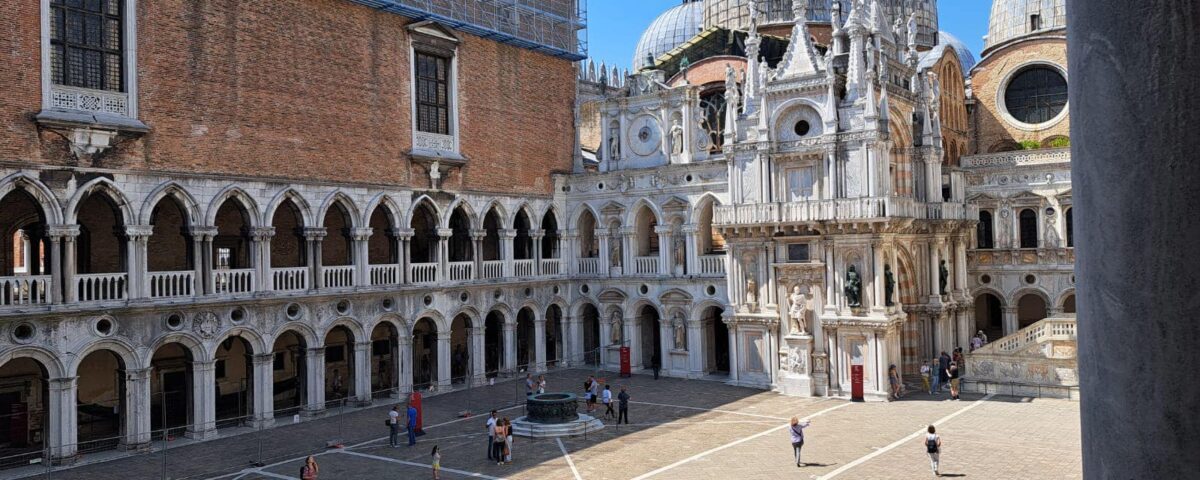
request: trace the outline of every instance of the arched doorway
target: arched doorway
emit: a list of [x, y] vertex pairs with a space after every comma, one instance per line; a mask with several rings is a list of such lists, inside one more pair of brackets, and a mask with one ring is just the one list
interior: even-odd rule
[[472, 323], [470, 317], [464, 313], [456, 316], [452, 322], [451, 327], [451, 383], [467, 383], [473, 375], [471, 365]]
[[251, 421], [253, 400], [253, 349], [249, 342], [241, 337], [231, 336], [222, 341], [218, 347], [215, 358], [215, 391], [217, 428], [243, 425]]
[[429, 318], [422, 318], [414, 325], [412, 343], [413, 381], [414, 390], [427, 389], [438, 381], [437, 376], [438, 372], [437, 329], [435, 322]]
[[326, 404], [326, 408], [335, 407], [342, 403], [347, 398], [354, 397], [357, 393], [355, 389], [355, 370], [354, 351], [355, 339], [353, 334], [346, 326], [336, 326], [326, 334], [324, 351], [325, 359], [325, 383], [324, 387]]
[[125, 433], [124, 421], [127, 410], [124, 376], [125, 365], [121, 358], [110, 350], [98, 350], [87, 355], [80, 363], [76, 374], [78, 378], [77, 391], [77, 440], [79, 444], [78, 451], [83, 453], [115, 448], [120, 442]]
[[495, 310], [488, 313], [485, 319], [484, 331], [485, 365], [485, 370], [487, 378], [494, 378], [498, 376], [503, 365], [504, 353], [504, 336], [503, 332], [504, 324], [504, 317], [500, 312]]
[[49, 394], [49, 375], [44, 365], [35, 359], [24, 357], [17, 357], [0, 366], [0, 468], [28, 465], [33, 460], [42, 458], [50, 427], [50, 416], [54, 414], [50, 411]]
[[398, 366], [396, 361], [398, 353], [398, 331], [394, 325], [386, 321], [380, 323], [372, 330], [371, 339], [371, 356], [370, 363], [372, 370], [371, 374], [372, 398], [387, 398], [398, 385]]
[[551, 367], [557, 366], [562, 359], [563, 347], [563, 340], [561, 319], [562, 315], [561, 308], [557, 305], [552, 304], [546, 309], [545, 332], [545, 336], [544, 340], [545, 344], [546, 366]]
[[661, 365], [660, 351], [662, 343], [660, 317], [657, 310], [653, 306], [647, 305], [641, 308], [638, 317], [638, 325], [640, 330], [641, 342], [641, 358], [643, 367], [650, 370], [656, 363]]
[[989, 341], [1000, 339], [1004, 334], [1002, 304], [998, 297], [989, 293], [982, 293], [975, 298], [975, 331], [983, 330]]
[[193, 352], [181, 343], [173, 342], [162, 345], [156, 349], [151, 360], [151, 427], [153, 438], [160, 439], [165, 435], [169, 437], [178, 437], [186, 431], [186, 427], [193, 422], [192, 364], [194, 360]]
[[582, 314], [581, 322], [583, 329], [583, 361], [590, 365], [599, 365], [600, 361], [601, 334], [600, 331], [600, 315], [598, 309], [593, 304], [584, 304], [581, 310]]
[[273, 346], [273, 406], [276, 417], [286, 417], [298, 413], [307, 404], [307, 344], [304, 338], [294, 331], [287, 331], [278, 336]]
[[530, 371], [535, 357], [535, 346], [534, 313], [530, 308], [526, 307], [520, 310], [517, 316], [516, 331], [517, 371]]
[[1031, 293], [1023, 296], [1018, 300], [1018, 306], [1017, 310], [1018, 320], [1018, 329], [1022, 329], [1047, 317], [1047, 308], [1046, 301], [1039, 295]]
[[728, 327], [722, 319], [723, 309], [719, 307], [714, 306], [704, 309], [701, 319], [701, 325], [704, 332], [704, 343], [709, 347], [704, 349], [705, 361], [705, 371], [709, 374], [726, 376], [730, 374], [730, 367], [729, 332]]

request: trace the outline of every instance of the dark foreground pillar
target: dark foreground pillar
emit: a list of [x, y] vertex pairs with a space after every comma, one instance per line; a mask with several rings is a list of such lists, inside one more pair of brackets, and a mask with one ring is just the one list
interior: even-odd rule
[[1067, 0], [1074, 215], [1077, 251], [1078, 319], [1084, 474], [1088, 479], [1200, 478], [1200, 1], [1144, 0]]

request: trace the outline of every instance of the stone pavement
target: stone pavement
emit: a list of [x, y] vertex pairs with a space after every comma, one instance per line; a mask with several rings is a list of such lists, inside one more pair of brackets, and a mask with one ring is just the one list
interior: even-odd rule
[[[609, 378], [614, 385], [627, 385], [633, 400], [630, 410], [632, 425], [610, 425], [596, 433], [558, 440], [515, 438], [513, 464], [501, 466], [487, 460], [483, 416], [459, 420], [457, 412], [467, 409], [483, 413], [491, 407], [515, 405], [512, 383], [430, 397], [426, 403], [427, 434], [413, 447], [386, 447], [385, 406], [260, 432], [168, 450], [168, 478], [212, 478], [239, 479], [297, 478], [303, 455], [317, 453], [323, 479], [394, 478], [431, 478], [429, 453], [435, 443], [442, 449], [442, 478], [585, 479], [718, 479], [801, 478], [904, 479], [932, 477], [919, 432], [935, 421], [943, 438], [942, 473], [967, 478], [1081, 479], [1078, 403], [1056, 400], [966, 396], [959, 402], [919, 393], [893, 403], [852, 403], [836, 399], [801, 399], [711, 382], [635, 376], [629, 379]], [[54, 472], [53, 478], [163, 478], [162, 457], [152, 454]], [[812, 465], [798, 469], [793, 463], [786, 422], [791, 416], [812, 417], [803, 458]], [[550, 389], [580, 390], [588, 371], [566, 370], [547, 375]], [[346, 440], [346, 449], [324, 449], [325, 439], [339, 435]], [[519, 405], [500, 413], [513, 419], [523, 413]], [[266, 467], [252, 467], [249, 462], [260, 459]], [[265, 454], [256, 454], [261, 443]]]

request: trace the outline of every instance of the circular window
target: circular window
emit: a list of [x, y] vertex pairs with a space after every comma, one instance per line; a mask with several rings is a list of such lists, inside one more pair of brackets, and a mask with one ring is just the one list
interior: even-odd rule
[[641, 284], [639, 288], [639, 292], [643, 295], [647, 294], [649, 291], [649, 286], [645, 284]]
[[691, 182], [693, 181], [693, 176], [690, 174], [689, 174], [685, 176], [685, 181], [690, 183]]
[[714, 296], [717, 292], [717, 289], [715, 285], [710, 285], [706, 287], [706, 294], [710, 296]]
[[178, 313], [172, 313], [166, 317], [165, 322], [168, 329], [173, 331], [181, 329], [183, 325], [183, 316]]
[[12, 335], [15, 341], [19, 343], [27, 343], [32, 340], [35, 334], [35, 329], [30, 323], [23, 323], [16, 326], [13, 331]]
[[580, 288], [580, 293], [585, 294], [589, 293], [590, 289], [589, 285], [585, 284], [582, 284]]
[[465, 291], [464, 291], [460, 293], [460, 302], [465, 303], [469, 301], [470, 297], [469, 293]]
[[984, 284], [990, 284], [992, 280], [991, 276], [986, 274], [985, 274], [980, 277], [980, 282]]
[[347, 314], [350, 310], [351, 305], [349, 301], [344, 299], [337, 302], [335, 307], [338, 313], [342, 315]]
[[601, 182], [602, 183], [598, 183], [597, 188], [599, 190], [604, 190], [605, 188], [605, 184]]
[[811, 129], [811, 125], [807, 122], [809, 121], [801, 120], [794, 123], [794, 133], [798, 136], [802, 137], [808, 134]]
[[423, 303], [426, 307], [431, 305], [433, 300], [431, 295], [427, 295], [423, 297]]
[[233, 309], [230, 313], [229, 318], [233, 323], [238, 324], [244, 321], [246, 316], [246, 311], [243, 307], [238, 307]]
[[112, 320], [108, 318], [101, 318], [95, 322], [94, 327], [96, 333], [102, 336], [108, 336], [112, 334], [115, 326]]
[[299, 305], [295, 303], [291, 303], [287, 305], [285, 310], [286, 316], [290, 319], [298, 319], [301, 315], [301, 309]]
[[1027, 284], [1032, 284], [1036, 283], [1036, 279], [1037, 280], [1035, 275], [1030, 274], [1025, 276], [1024, 279]]
[[392, 298], [384, 298], [381, 302], [382, 308], [386, 311], [391, 311], [394, 306], [394, 302]]
[[493, 292], [493, 298], [497, 300], [501, 298], [502, 292], [498, 289]]
[[1002, 93], [1003, 109], [1015, 121], [1028, 125], [1038, 125], [1057, 120], [1065, 111], [1068, 98], [1068, 88], [1067, 81], [1060, 69], [1044, 64], [1038, 64], [1019, 69], [1011, 77]]
[[1047, 207], [1045, 210], [1045, 215], [1048, 217], [1052, 217], [1054, 216], [1056, 212], [1054, 208], [1052, 207]]

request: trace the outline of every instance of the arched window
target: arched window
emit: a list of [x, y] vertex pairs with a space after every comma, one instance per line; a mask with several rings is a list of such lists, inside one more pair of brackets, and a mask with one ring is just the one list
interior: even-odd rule
[[1038, 226], [1037, 213], [1032, 209], [1025, 209], [1020, 212], [1019, 217], [1020, 248], [1038, 248]]
[[1073, 247], [1073, 208], [1067, 208], [1065, 214], [1066, 233], [1067, 247]]
[[721, 89], [702, 93], [700, 100], [700, 106], [704, 114], [702, 125], [709, 137], [709, 152], [720, 152], [724, 143], [724, 137], [726, 109], [725, 92]]
[[977, 249], [990, 249], [994, 248], [993, 226], [993, 220], [991, 212], [987, 211], [980, 211], [979, 218], [979, 222], [977, 226]]

